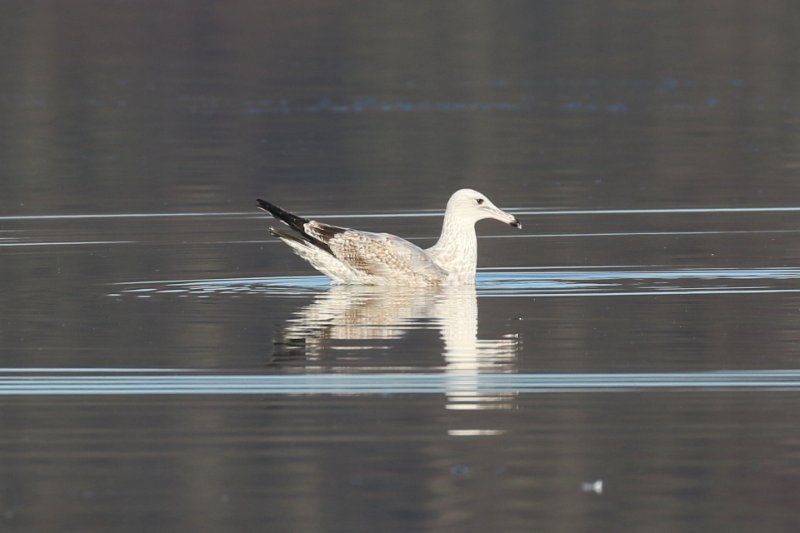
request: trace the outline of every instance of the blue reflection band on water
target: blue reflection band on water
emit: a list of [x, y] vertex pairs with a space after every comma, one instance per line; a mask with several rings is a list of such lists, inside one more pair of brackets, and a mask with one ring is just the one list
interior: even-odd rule
[[[259, 375], [241, 375], [87, 376], [18, 376], [0, 377], [0, 395], [231, 395], [266, 394], [287, 395], [333, 394], [338, 395], [389, 394], [454, 394], [470, 392], [497, 393], [610, 392], [676, 389], [685, 390], [743, 390], [800, 391], [800, 370], [743, 370], [684, 373], [497, 374], [444, 373], [426, 374], [353, 374]], [[12, 369], [0, 370], [0, 374]]]
[[[800, 278], [800, 268], [774, 267], [743, 269], [734, 268], [658, 270], [636, 269], [627, 270], [591, 269], [562, 269], [557, 270], [484, 269], [477, 273], [477, 297], [563, 297], [701, 295], [787, 293], [800, 292], [797, 282]], [[143, 297], [158, 294], [184, 295], [239, 294], [267, 294], [275, 296], [303, 296], [322, 293], [331, 289], [330, 280], [323, 276], [277, 276], [273, 277], [124, 282], [114, 284], [121, 288], [111, 296], [129, 295]]]

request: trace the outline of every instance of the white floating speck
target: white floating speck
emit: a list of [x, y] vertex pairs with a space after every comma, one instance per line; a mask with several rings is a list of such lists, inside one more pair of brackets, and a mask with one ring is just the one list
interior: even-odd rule
[[586, 482], [582, 483], [581, 488], [583, 492], [598, 494], [599, 495], [603, 493], [603, 484], [604, 484], [603, 480], [597, 480], [592, 482]]

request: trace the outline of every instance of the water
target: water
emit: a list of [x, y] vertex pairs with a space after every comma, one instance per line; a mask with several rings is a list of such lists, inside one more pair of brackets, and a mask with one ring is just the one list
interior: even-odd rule
[[[798, 7], [775, 2], [725, 7], [710, 3], [608, 4], [585, 2], [465, 2], [458, 5], [304, 2], [295, 6], [265, 3], [11, 2], [0, 7], [0, 117], [0, 452], [0, 528], [4, 531], [750, 531], [797, 531], [800, 469], [798, 342], [800, 338], [800, 190], [798, 186]], [[334, 287], [268, 235], [256, 196], [328, 222], [402, 235], [425, 247], [436, 241], [445, 200], [457, 187], [475, 187], [524, 222], [522, 233], [489, 221], [479, 223], [479, 274], [476, 288], [419, 290]]]

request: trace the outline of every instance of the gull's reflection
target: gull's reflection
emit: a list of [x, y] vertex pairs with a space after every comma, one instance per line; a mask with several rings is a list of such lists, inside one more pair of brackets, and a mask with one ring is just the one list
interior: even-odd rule
[[391, 360], [402, 360], [403, 364], [388, 364], [385, 358], [375, 361], [359, 350], [382, 350], [401, 349], [399, 340], [412, 330], [437, 330], [443, 342], [443, 369], [447, 378], [448, 409], [474, 409], [510, 407], [512, 398], [509, 394], [485, 393], [478, 388], [477, 374], [487, 373], [513, 372], [521, 341], [515, 333], [491, 340], [478, 339], [478, 308], [475, 287], [457, 287], [425, 288], [333, 286], [299, 311], [277, 332], [273, 364], [288, 364], [299, 361], [304, 365], [332, 370], [331, 363], [342, 366], [336, 370], [358, 372], [368, 368], [392, 371], [403, 370], [418, 371], [427, 369], [427, 351], [418, 347]]

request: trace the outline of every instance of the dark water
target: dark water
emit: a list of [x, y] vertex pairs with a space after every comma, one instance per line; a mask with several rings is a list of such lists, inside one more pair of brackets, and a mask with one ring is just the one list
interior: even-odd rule
[[[0, 460], [0, 530], [23, 531], [797, 531], [800, 495], [800, 185], [799, 8], [790, 2], [483, 2], [419, 5], [393, 2], [10, 2], [0, 5]], [[430, 291], [333, 287], [268, 235], [253, 199], [262, 196], [300, 213], [350, 226], [402, 235], [425, 247], [435, 242], [446, 197], [459, 187], [476, 187], [523, 220], [522, 233], [488, 221], [480, 224], [478, 287]]]

